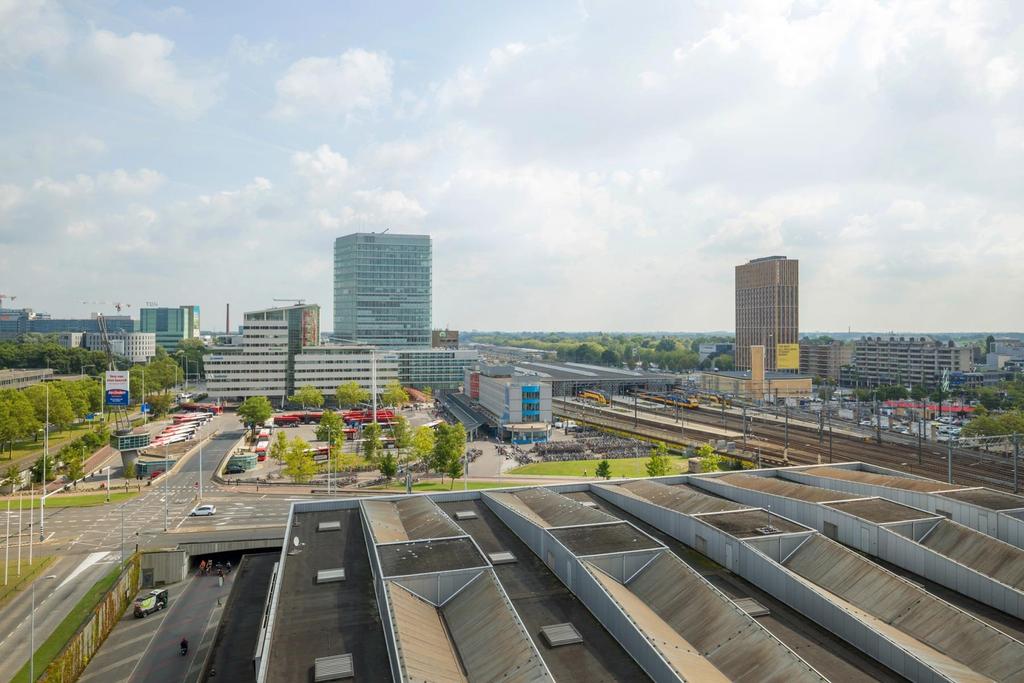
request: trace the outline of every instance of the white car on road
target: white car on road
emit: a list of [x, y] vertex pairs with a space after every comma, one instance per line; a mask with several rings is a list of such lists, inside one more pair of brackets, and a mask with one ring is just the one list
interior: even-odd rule
[[216, 512], [216, 506], [209, 504], [205, 504], [196, 507], [191, 511], [190, 516], [213, 516]]

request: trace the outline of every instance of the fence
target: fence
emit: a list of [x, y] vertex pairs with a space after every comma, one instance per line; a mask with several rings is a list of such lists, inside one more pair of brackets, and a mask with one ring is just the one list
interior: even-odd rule
[[117, 623], [139, 589], [140, 569], [140, 555], [136, 553], [129, 558], [123, 571], [109, 591], [103, 596], [84, 625], [80, 628], [48, 666], [39, 680], [54, 683], [68, 683], [77, 680], [112, 629]]

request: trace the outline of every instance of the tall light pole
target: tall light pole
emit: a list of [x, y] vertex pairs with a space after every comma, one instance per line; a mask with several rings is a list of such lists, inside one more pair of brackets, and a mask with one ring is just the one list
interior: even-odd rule
[[5, 554], [4, 577], [4, 585], [8, 585], [9, 558], [10, 534], [9, 530], [10, 522], [10, 505], [11, 501], [9, 497], [7, 504], [6, 528], [5, 535]]
[[[35, 682], [34, 669], [34, 660], [35, 650], [34, 631], [35, 591], [36, 581], [32, 582], [31, 598], [30, 641], [29, 664], [30, 664], [29, 681]], [[40, 580], [53, 580], [57, 578], [56, 575], [46, 575]]]
[[165, 463], [164, 461], [165, 468], [163, 473], [164, 481], [165, 504], [164, 517], [164, 530], [167, 531], [169, 525], [168, 521], [169, 509], [168, 470], [168, 445], [165, 441]]
[[201, 425], [198, 430], [199, 440], [199, 501], [201, 504], [203, 497], [203, 437], [202, 432], [203, 426]]
[[123, 503], [120, 507], [121, 527], [120, 558], [120, 565], [123, 570], [124, 563], [124, 508], [127, 503]]
[[49, 384], [45, 383], [46, 395], [46, 417], [44, 427], [44, 455], [42, 465], [42, 488], [40, 502], [40, 532], [39, 541], [43, 543], [45, 531], [45, 525], [44, 514], [46, 491], [46, 465], [48, 457], [49, 410]]
[[106, 502], [109, 503], [110, 501], [110, 482], [111, 466], [108, 465], [105, 469], [107, 478], [106, 485]]

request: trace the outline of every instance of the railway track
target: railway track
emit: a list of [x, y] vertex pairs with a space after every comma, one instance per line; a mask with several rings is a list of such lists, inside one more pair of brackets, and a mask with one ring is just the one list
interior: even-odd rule
[[[856, 437], [833, 432], [830, 439], [828, 429], [821, 431], [790, 423], [787, 450], [785, 426], [771, 421], [748, 416], [745, 447], [741, 437], [733, 439], [739, 452], [732, 454], [755, 463], [759, 452], [762, 464], [769, 466], [780, 464], [813, 464], [835, 462], [861, 461], [943, 481], [947, 480], [946, 448], [939, 444], [925, 442], [919, 458], [917, 447], [899, 443], [878, 443], [871, 437]], [[685, 437], [681, 437], [675, 410], [668, 409], [664, 412], [638, 408], [636, 417], [605, 407], [591, 406], [583, 407], [572, 402], [555, 399], [555, 412], [570, 418], [676, 444], [690, 445], [694, 441], [721, 440], [721, 434], [701, 428], [712, 427], [743, 433], [742, 417], [725, 413], [724, 425], [721, 412], [713, 409], [689, 410], [684, 413]], [[1012, 457], [954, 449], [953, 466], [953, 484], [963, 486], [984, 486], [1014, 492], [1014, 479]]]

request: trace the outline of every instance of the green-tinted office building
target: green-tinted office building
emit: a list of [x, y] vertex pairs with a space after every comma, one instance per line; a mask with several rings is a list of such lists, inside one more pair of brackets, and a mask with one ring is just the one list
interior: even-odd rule
[[183, 339], [200, 337], [200, 307], [196, 304], [176, 307], [140, 308], [139, 332], [153, 332], [156, 336], [156, 344], [169, 353], [177, 351], [178, 343]]
[[430, 236], [386, 233], [356, 233], [336, 238], [334, 257], [334, 338], [345, 343], [371, 344], [382, 347], [431, 347], [432, 250]]

